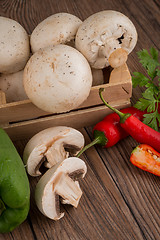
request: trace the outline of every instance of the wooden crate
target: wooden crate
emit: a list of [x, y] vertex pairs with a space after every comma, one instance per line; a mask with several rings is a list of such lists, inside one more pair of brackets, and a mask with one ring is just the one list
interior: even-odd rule
[[63, 125], [73, 127], [79, 129], [86, 126], [90, 126], [95, 124], [99, 121], [103, 119], [107, 114], [111, 112], [102, 102], [99, 96], [98, 91], [100, 87], [106, 88], [103, 93], [105, 100], [109, 102], [113, 106], [119, 109], [126, 107], [130, 105], [130, 100], [132, 93], [132, 87], [131, 76], [128, 69], [126, 64], [121, 67], [116, 69], [113, 69], [110, 75], [108, 83], [98, 86], [92, 87], [89, 96], [85, 102], [76, 109], [66, 113], [56, 114], [51, 114], [37, 108], [30, 100], [26, 100], [17, 102], [10, 103], [6, 103], [5, 98], [5, 94], [2, 92], [0, 92], [0, 127], [3, 127], [12, 139], [13, 140], [22, 139], [31, 137], [38, 132], [46, 128], [53, 126]]

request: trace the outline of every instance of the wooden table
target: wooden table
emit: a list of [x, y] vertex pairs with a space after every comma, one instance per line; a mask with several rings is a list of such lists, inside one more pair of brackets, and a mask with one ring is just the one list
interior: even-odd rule
[[[55, 222], [43, 216], [38, 210], [34, 201], [34, 190], [38, 179], [29, 177], [31, 189], [31, 208], [27, 220], [11, 233], [0, 235], [0, 239], [21, 239], [26, 240], [39, 239], [37, 240], [48, 239], [76, 240], [83, 239], [88, 240], [109, 239], [125, 239], [134, 239], [138, 240], [143, 239], [160, 239], [160, 193], [159, 189], [160, 183], [160, 178], [137, 168], [131, 164], [129, 160], [132, 149], [137, 146], [137, 142], [130, 137], [128, 137], [112, 148], [104, 149], [97, 146], [86, 151], [81, 158], [87, 163], [88, 171], [86, 177], [80, 184], [83, 191], [83, 195], [77, 209], [67, 206], [64, 207], [65, 217], [59, 221]], [[66, 12], [74, 14], [83, 19], [96, 12], [106, 9], [111, 9], [119, 11], [126, 15], [132, 20], [136, 27], [139, 35], [138, 42], [135, 49], [129, 56], [128, 63], [131, 73], [134, 71], [144, 71], [138, 61], [136, 52], [143, 48], [149, 49], [152, 45], [160, 51], [160, 0], [145, 0], [141, 1], [137, 0], [116, 0], [112, 1], [106, 0], [65, 0], [47, 0], [43, 1], [33, 0], [24, 1], [20, 0], [0, 0], [0, 15], [17, 20], [27, 31], [30, 34], [38, 23], [47, 17], [58, 12]], [[86, 143], [91, 141], [92, 137], [92, 127], [82, 130], [86, 139]], [[133, 90], [132, 104], [141, 96], [142, 89], [137, 88]], [[19, 142], [14, 142], [21, 156], [27, 140]]]

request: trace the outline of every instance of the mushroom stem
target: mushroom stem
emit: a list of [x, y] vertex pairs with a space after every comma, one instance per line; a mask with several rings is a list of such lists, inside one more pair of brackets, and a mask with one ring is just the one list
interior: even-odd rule
[[57, 140], [57, 144], [55, 141], [54, 144], [50, 146], [45, 154], [46, 158], [47, 158], [47, 162], [45, 164], [46, 167], [49, 168], [50, 168], [59, 162], [63, 159], [68, 158], [69, 154], [69, 152], [65, 151], [64, 147], [62, 146], [64, 145], [60, 145], [60, 144]]
[[110, 54], [112, 55], [110, 55], [108, 60], [110, 65], [111, 65], [112, 68], [116, 68], [121, 66], [126, 63], [128, 56], [128, 55], [127, 51], [121, 48], [117, 49]]
[[80, 199], [82, 195], [82, 192], [79, 186], [78, 182], [74, 181], [67, 175], [63, 173], [60, 174], [60, 179], [58, 180], [59, 184], [58, 184], [56, 189], [55, 190], [56, 193], [63, 198], [62, 203], [65, 204], [70, 204], [75, 207], [77, 207]]

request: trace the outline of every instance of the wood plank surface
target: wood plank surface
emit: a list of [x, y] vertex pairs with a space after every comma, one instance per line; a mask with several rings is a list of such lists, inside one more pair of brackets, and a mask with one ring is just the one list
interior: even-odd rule
[[[39, 178], [29, 177], [31, 189], [31, 208], [27, 220], [11, 233], [5, 234], [0, 234], [0, 240], [14, 240], [26, 239], [45, 240], [49, 239], [60, 240], [77, 240], [81, 239], [88, 240], [97, 240], [101, 239], [108, 240], [135, 239], [160, 240], [160, 193], [159, 189], [160, 183], [160, 178], [137, 168], [131, 164], [129, 160], [131, 152], [138, 143], [130, 137], [128, 137], [112, 147], [104, 150], [101, 146], [92, 147], [83, 154], [82, 158], [87, 165], [88, 171], [85, 178], [80, 183], [83, 194], [77, 209], [67, 206], [62, 207], [66, 215], [61, 220], [55, 222], [43, 216], [38, 210], [35, 204], [34, 197], [34, 190]], [[135, 25], [138, 33], [138, 41], [135, 48], [128, 58], [127, 63], [131, 72], [136, 71], [144, 72], [143, 67], [139, 64], [136, 52], [144, 47], [148, 49], [153, 46], [160, 50], [160, 0], [145, 0], [141, 1], [137, 0], [118, 0], [114, 1], [104, 0], [58, 0], [46, 0], [42, 1], [32, 0], [25, 1], [19, 0], [0, 0], [0, 15], [17, 20], [27, 31], [29, 35], [40, 21], [51, 15], [58, 12], [68, 12], [77, 16], [83, 20], [90, 15], [96, 12], [107, 9], [111, 9], [119, 11], [123, 13], [131, 19]], [[92, 134], [92, 126], [82, 129], [87, 144], [93, 139]], [[28, 139], [14, 142], [17, 149], [21, 156]], [[132, 104], [141, 96], [142, 88], [133, 89]]]

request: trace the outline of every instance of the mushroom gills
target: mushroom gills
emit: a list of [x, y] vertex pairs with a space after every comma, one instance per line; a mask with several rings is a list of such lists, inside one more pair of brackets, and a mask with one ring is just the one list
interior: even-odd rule
[[82, 149], [78, 147], [79, 146], [69, 144], [65, 144], [64, 147], [65, 151], [68, 152], [69, 156], [70, 157], [78, 155], [76, 154]]
[[77, 169], [79, 170], [75, 170], [74, 172], [68, 174], [68, 175], [73, 181], [77, 181], [83, 178], [84, 172], [84, 170], [82, 169]]

